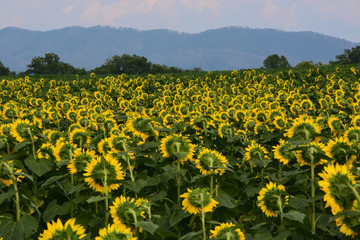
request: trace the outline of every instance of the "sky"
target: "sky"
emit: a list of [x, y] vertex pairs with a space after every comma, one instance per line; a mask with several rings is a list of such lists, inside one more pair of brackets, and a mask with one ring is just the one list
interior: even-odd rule
[[0, 29], [7, 27], [16, 27], [33, 30], [47, 31], [72, 26], [90, 27], [100, 25], [122, 28], [133, 28], [141, 30], [158, 29], [167, 29], [181, 32], [192, 33], [229, 26], [234, 26], [256, 28], [270, 28], [288, 31], [312, 31], [360, 43], [360, 0], [102, 0], [98, 1], [94, 0], [0, 0]]

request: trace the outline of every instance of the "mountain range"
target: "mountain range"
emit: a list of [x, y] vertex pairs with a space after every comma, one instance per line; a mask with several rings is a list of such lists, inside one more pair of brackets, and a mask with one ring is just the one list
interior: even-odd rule
[[179, 67], [185, 69], [191, 69], [197, 67], [207, 71], [255, 68], [261, 67], [265, 58], [272, 54], [284, 55], [293, 66], [302, 61], [309, 61], [327, 63], [331, 60], [335, 60], [336, 55], [344, 53], [344, 49], [350, 49], [360, 44], [310, 31], [300, 32], [290, 32], [272, 29], [257, 29], [241, 27], [226, 27], [191, 34], [162, 29], [152, 30], [140, 30], [129, 28], [117, 28], [105, 26], [96, 26], [87, 28], [75, 26], [55, 30], [43, 31], [35, 31], [12, 27], [0, 29], [0, 61], [12, 71], [20, 72], [26, 70], [26, 66], [31, 63], [31, 58], [40, 56], [44, 57], [45, 53], [56, 53], [62, 62], [68, 63], [75, 67], [90, 70], [100, 66], [110, 57], [124, 54], [144, 56], [153, 63]]

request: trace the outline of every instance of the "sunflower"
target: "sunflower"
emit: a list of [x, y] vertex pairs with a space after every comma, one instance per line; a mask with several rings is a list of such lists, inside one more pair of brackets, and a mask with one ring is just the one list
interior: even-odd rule
[[35, 133], [36, 135], [35, 129], [33, 123], [32, 125], [28, 119], [23, 120], [19, 119], [16, 119], [10, 126], [10, 132], [13, 137], [19, 142], [22, 142], [28, 140], [32, 140], [31, 138], [35, 139], [36, 138]]
[[355, 197], [352, 190], [355, 186], [356, 182], [355, 177], [350, 171], [346, 165], [333, 164], [331, 165], [325, 166], [323, 172], [318, 175], [323, 179], [318, 182], [321, 190], [325, 192], [324, 201], [326, 201], [325, 207], [331, 207], [332, 214], [335, 215], [345, 209], [351, 209], [355, 200]]
[[222, 122], [224, 123], [220, 123], [218, 129], [218, 133], [221, 138], [224, 138], [226, 136], [230, 136], [230, 137], [234, 135], [235, 130], [232, 125], [226, 122]]
[[188, 138], [185, 137], [181, 135], [173, 134], [174, 135], [169, 135], [161, 140], [160, 151], [162, 153], [163, 157], [173, 157], [177, 159], [180, 159], [181, 163], [182, 163], [187, 160], [191, 160], [195, 151], [195, 147]]
[[[336, 219], [336, 226], [340, 227], [340, 232], [346, 235], [347, 236], [349, 236], [354, 239], [356, 237], [359, 235], [358, 225], [360, 224], [360, 219], [359, 215], [350, 215], [346, 216], [342, 216]], [[358, 211], [360, 210], [355, 208], [352, 210]]]
[[278, 159], [279, 161], [285, 165], [286, 165], [291, 161], [295, 160], [296, 158], [296, 151], [290, 151], [290, 149], [295, 148], [289, 142], [282, 139], [281, 138], [278, 145], [273, 147], [274, 158]]
[[253, 165], [258, 165], [253, 163], [257, 161], [263, 162], [264, 159], [268, 158], [267, 153], [268, 155], [268, 151], [263, 147], [259, 144], [252, 140], [249, 146], [245, 148], [246, 152], [243, 159], [244, 161], [248, 161]]
[[106, 132], [110, 132], [111, 130], [112, 129], [118, 126], [117, 125], [117, 124], [115, 120], [111, 118], [106, 117], [103, 123], [104, 128]]
[[87, 145], [90, 141], [89, 133], [84, 129], [81, 129], [77, 128], [71, 132], [69, 138], [71, 143], [76, 146], [81, 148], [87, 146]]
[[[9, 186], [13, 184], [13, 180], [17, 179], [16, 180], [17, 182], [21, 182], [24, 177], [24, 175], [20, 175], [14, 176], [13, 173], [19, 174], [17, 173], [22, 173], [22, 170], [17, 168], [13, 166], [13, 161], [10, 161], [6, 163], [10, 168], [11, 169], [9, 169], [3, 165], [1, 161], [5, 161], [0, 154], [0, 181], [5, 185], [9, 187]], [[11, 171], [13, 172], [10, 172]]]
[[267, 186], [260, 190], [259, 195], [257, 198], [258, 202], [258, 205], [268, 218], [269, 217], [276, 217], [280, 214], [277, 212], [282, 212], [283, 207], [288, 204], [289, 198], [289, 196], [286, 191], [284, 186], [282, 185], [278, 185], [277, 187], [276, 183], [270, 182], [269, 183], [265, 185]]
[[211, 234], [210, 238], [219, 239], [239, 240], [245, 240], [245, 236], [243, 232], [242, 232], [240, 228], [235, 227], [235, 224], [231, 223], [220, 223], [220, 226], [216, 226], [214, 230], [210, 230]]
[[216, 174], [221, 175], [225, 173], [225, 168], [227, 167], [228, 161], [222, 154], [214, 150], [206, 149], [208, 148], [203, 148], [203, 149], [195, 160], [196, 168], [198, 168], [200, 171], [202, 175], [212, 174]]
[[211, 194], [209, 190], [205, 188], [197, 188], [192, 190], [191, 189], [187, 189], [188, 192], [182, 194], [182, 195], [179, 196], [185, 199], [182, 202], [182, 209], [186, 212], [193, 214], [201, 213], [203, 209], [204, 213], [208, 212], [212, 212], [215, 207], [217, 207], [218, 203], [218, 202], [213, 199]]
[[46, 138], [49, 143], [50, 141], [50, 143], [55, 145], [57, 141], [62, 135], [59, 131], [52, 130], [48, 129], [48, 130], [43, 131], [43, 134]]
[[344, 132], [346, 128], [345, 129], [345, 125], [342, 122], [338, 117], [332, 117], [334, 116], [330, 117], [329, 117], [328, 121], [328, 125], [331, 130], [332, 133], [335, 133]]
[[320, 134], [321, 130], [320, 126], [316, 123], [314, 119], [305, 116], [301, 116], [297, 118], [296, 118], [292, 124], [292, 125], [287, 131], [284, 135], [285, 136], [289, 138], [296, 136], [303, 140], [314, 138], [316, 134]]
[[357, 142], [360, 141], [360, 127], [351, 127], [345, 131], [344, 136], [349, 142], [355, 142], [353, 141]]
[[86, 236], [84, 227], [78, 224], [75, 224], [75, 218], [72, 218], [67, 221], [66, 221], [64, 225], [63, 224], [60, 219], [57, 219], [57, 221], [52, 221], [52, 223], [47, 222], [47, 228], [44, 232], [40, 234], [39, 240], [45, 240], [66, 239], [85, 239]]
[[356, 127], [360, 127], [360, 115], [355, 115], [357, 116], [353, 116], [351, 122], [352, 126]]
[[121, 195], [120, 197], [116, 197], [112, 204], [113, 204], [110, 208], [110, 213], [114, 223], [118, 225], [125, 225], [126, 227], [133, 228], [133, 223], [140, 221], [145, 219], [145, 210], [141, 203], [144, 199], [139, 199], [137, 200], [133, 198]]
[[43, 143], [39, 149], [37, 151], [37, 157], [40, 158], [44, 158], [48, 159], [52, 156], [54, 156], [54, 147], [51, 143], [45, 142], [47, 143]]
[[122, 170], [121, 164], [114, 158], [109, 154], [108, 154], [104, 156], [95, 156], [90, 162], [86, 164], [84, 176], [85, 176], [85, 182], [93, 189], [98, 192], [105, 193], [105, 185], [107, 185], [108, 192], [118, 189], [120, 187], [120, 183], [111, 183], [111, 181], [118, 180], [124, 180], [124, 173]]
[[334, 159], [336, 163], [343, 164], [347, 164], [350, 169], [352, 168], [352, 164], [356, 159], [357, 158], [355, 154], [356, 154], [352, 147], [352, 143], [347, 140], [348, 139], [341, 137], [339, 137], [334, 139], [330, 139], [325, 149], [327, 155]]
[[64, 160], [71, 160], [71, 158], [73, 154], [73, 152], [76, 148], [76, 146], [69, 142], [65, 141], [65, 139], [63, 138], [59, 138], [56, 143], [54, 150], [54, 155], [56, 159], [57, 162]]
[[127, 142], [129, 139], [129, 137], [125, 135], [126, 134], [120, 132], [118, 135], [113, 135], [109, 138], [108, 139], [108, 145], [111, 150], [111, 151], [116, 152], [120, 152], [127, 151], [126, 144], [127, 146]]
[[137, 240], [137, 238], [133, 236], [131, 229], [122, 224], [108, 224], [108, 226], [99, 230], [99, 236], [95, 237], [95, 240], [111, 240], [115, 239], [122, 240]]
[[158, 136], [158, 131], [154, 129], [154, 127], [151, 119], [149, 118], [134, 114], [126, 123], [126, 127], [134, 134], [134, 136], [140, 137], [144, 142], [149, 136], [154, 135]]
[[282, 115], [280, 116], [276, 116], [273, 121], [273, 125], [274, 124], [276, 128], [280, 130], [285, 128], [287, 124], [287, 122], [286, 118]]
[[106, 139], [103, 139], [97, 144], [98, 152], [103, 155], [109, 154], [107, 153], [111, 151], [111, 149], [109, 145], [109, 138], [104, 138]]
[[326, 155], [325, 146], [323, 143], [313, 141], [313, 142], [310, 143], [306, 145], [302, 145], [298, 146], [303, 148], [304, 149], [296, 151], [296, 158], [298, 162], [299, 162], [301, 166], [306, 165], [311, 165], [311, 159], [313, 159], [313, 162], [314, 166], [315, 166], [327, 163], [328, 160], [320, 156], [321, 157], [316, 156], [319, 154]]
[[90, 162], [96, 157], [95, 155], [95, 151], [93, 150], [88, 149], [86, 150], [78, 148], [74, 151], [73, 157], [67, 166], [70, 173], [73, 174], [80, 173], [84, 172], [86, 165]]

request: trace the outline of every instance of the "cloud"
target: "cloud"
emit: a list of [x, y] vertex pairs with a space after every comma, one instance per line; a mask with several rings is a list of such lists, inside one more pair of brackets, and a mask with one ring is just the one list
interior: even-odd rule
[[297, 25], [297, 18], [295, 12], [298, 3], [294, 2], [289, 6], [280, 7], [279, 5], [275, 3], [271, 0], [266, 0], [266, 4], [265, 4], [264, 8], [261, 9], [260, 14], [263, 18], [273, 21], [272, 24], [279, 26], [280, 25], [286, 29], [288, 29]]
[[62, 9], [62, 12], [67, 14], [73, 11], [75, 7], [73, 6], [75, 5], [71, 5], [67, 6], [67, 7]]
[[180, 3], [189, 10], [194, 10], [199, 13], [202, 14], [208, 10], [212, 16], [213, 15], [217, 16], [220, 14], [222, 5], [219, 0], [196, 0], [198, 1], [190, 0], [180, 0]]

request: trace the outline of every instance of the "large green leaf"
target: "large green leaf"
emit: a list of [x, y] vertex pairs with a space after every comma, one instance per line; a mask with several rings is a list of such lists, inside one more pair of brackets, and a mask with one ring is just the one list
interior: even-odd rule
[[154, 233], [159, 227], [160, 226], [149, 221], [142, 221], [140, 222], [134, 223], [135, 226], [139, 227], [148, 232], [152, 234], [154, 234]]
[[4, 218], [0, 218], [0, 236], [4, 236], [4, 239], [11, 240], [18, 240], [29, 239], [31, 235], [32, 235], [36, 232], [38, 225], [38, 224], [35, 218], [29, 215], [26, 215], [22, 216], [19, 222], [13, 221], [12, 219]]
[[51, 160], [42, 158], [37, 160], [36, 161], [33, 157], [29, 157], [25, 159], [25, 165], [34, 173], [39, 177], [52, 170], [53, 166], [53, 164]]

